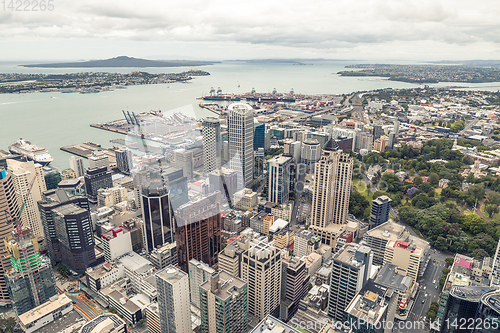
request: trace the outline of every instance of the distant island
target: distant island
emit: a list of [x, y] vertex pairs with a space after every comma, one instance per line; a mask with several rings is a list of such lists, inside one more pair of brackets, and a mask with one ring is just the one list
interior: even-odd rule
[[152, 60], [142, 59], [125, 56], [120, 56], [118, 57], [102, 60], [96, 60], [81, 62], [55, 63], [39, 64], [25, 64], [19, 66], [34, 68], [86, 68], [109, 67], [134, 67], [138, 68], [147, 67], [172, 67], [212, 65], [217, 62], [207, 61], [183, 60]]
[[389, 80], [421, 84], [429, 83], [448, 82], [478, 83], [495, 82], [500, 82], [500, 69], [496, 68], [467, 66], [463, 65], [404, 65], [382, 64], [356, 64], [347, 66], [345, 68], [355, 68], [360, 70], [355, 70], [341, 71], [337, 73], [343, 76], [374, 77], [383, 77]]

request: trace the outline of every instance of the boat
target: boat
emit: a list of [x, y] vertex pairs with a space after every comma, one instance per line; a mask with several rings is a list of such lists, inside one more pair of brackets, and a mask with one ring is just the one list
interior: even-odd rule
[[28, 141], [26, 141], [21, 138], [14, 143], [9, 146], [9, 150], [11, 153], [23, 155], [28, 159], [46, 166], [52, 162], [53, 158], [43, 147], [39, 147], [33, 144]]

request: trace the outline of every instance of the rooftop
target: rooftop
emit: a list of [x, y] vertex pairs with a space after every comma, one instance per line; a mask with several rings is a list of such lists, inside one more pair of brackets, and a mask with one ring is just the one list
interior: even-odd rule
[[89, 322], [85, 325], [81, 329], [80, 333], [98, 333], [103, 332], [108, 325], [114, 329], [106, 332], [111, 333], [125, 325], [125, 322], [116, 315], [112, 314], [106, 314], [98, 317]]
[[402, 292], [405, 293], [412, 284], [412, 278], [404, 275], [399, 271], [397, 266], [392, 264], [384, 264], [380, 270], [375, 280], [375, 282]]
[[60, 308], [72, 303], [71, 299], [64, 294], [61, 294], [56, 297], [51, 298], [48, 302], [46, 302], [23, 314], [18, 317], [21, 323], [26, 326], [28, 324], [38, 320]]
[[400, 224], [393, 222], [390, 220], [366, 232], [366, 236], [369, 236], [379, 238], [385, 238], [388, 240], [392, 238], [393, 239], [399, 238], [406, 230], [404, 226]]
[[368, 280], [364, 287], [359, 291], [351, 302], [346, 308], [345, 312], [356, 318], [374, 326], [381, 321], [387, 309], [388, 305], [384, 300], [384, 296], [387, 290], [388, 289], [373, 282], [373, 280]]
[[126, 255], [121, 257], [119, 260], [126, 268], [134, 272], [139, 271], [140, 268], [144, 268], [148, 269], [153, 267], [150, 262], [145, 258], [134, 252], [131, 252]]
[[169, 283], [170, 284], [174, 284], [181, 279], [186, 276], [187, 276], [187, 273], [171, 265], [161, 270], [156, 273], [156, 276]]
[[[238, 294], [240, 289], [246, 285], [244, 281], [232, 276], [224, 271], [218, 272], [219, 276], [220, 290], [218, 294], [215, 295], [217, 299], [225, 300], [233, 296]], [[210, 279], [203, 284], [199, 287], [203, 289], [208, 293], [211, 289], [211, 283]]]
[[272, 316], [269, 315], [261, 321], [250, 333], [299, 333], [299, 331], [286, 324]]

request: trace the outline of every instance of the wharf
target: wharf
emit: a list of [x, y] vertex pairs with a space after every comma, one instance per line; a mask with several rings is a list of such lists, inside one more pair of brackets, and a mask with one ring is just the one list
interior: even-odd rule
[[59, 148], [64, 151], [81, 157], [88, 158], [91, 156], [93, 151], [101, 150], [109, 159], [110, 167], [116, 167], [116, 158], [114, 150], [110, 149], [102, 148], [102, 146], [91, 142], [83, 143]]

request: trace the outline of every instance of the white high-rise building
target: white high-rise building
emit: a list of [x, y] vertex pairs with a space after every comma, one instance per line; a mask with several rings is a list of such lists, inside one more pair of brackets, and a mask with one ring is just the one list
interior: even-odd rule
[[238, 188], [241, 188], [250, 183], [253, 179], [254, 167], [254, 153], [253, 149], [254, 127], [254, 118], [253, 109], [250, 105], [243, 103], [234, 103], [229, 106], [228, 111], [228, 125], [229, 147], [230, 168], [236, 171], [238, 175]]
[[85, 172], [84, 163], [82, 158], [80, 157], [72, 156], [69, 158], [70, 168], [76, 173], [76, 177], [80, 177], [84, 176]]
[[209, 280], [211, 275], [216, 271], [206, 264], [195, 259], [191, 259], [189, 262], [189, 270], [190, 288], [191, 302], [198, 308], [200, 308], [200, 286], [204, 283]]
[[[39, 241], [44, 241], [44, 232], [40, 215], [37, 204], [42, 198], [42, 193], [47, 190], [43, 172], [42, 165], [32, 162], [34, 161], [24, 162], [8, 159], [7, 162], [7, 168], [11, 173], [19, 204], [25, 204], [21, 217], [23, 225], [28, 226]], [[33, 186], [30, 193], [30, 186], [33, 181]]]
[[500, 287], [500, 242], [499, 240], [495, 254], [493, 262], [492, 269], [491, 280], [490, 285], [496, 287]]
[[92, 169], [97, 168], [101, 168], [105, 167], [109, 169], [109, 159], [104, 153], [102, 150], [97, 150], [92, 152], [92, 155], [88, 158], [89, 164], [89, 168]]
[[175, 162], [174, 166], [183, 170], [183, 174], [188, 180], [192, 180], [194, 176], [194, 165], [193, 152], [188, 150], [182, 149], [178, 149], [174, 150], [174, 158]]
[[214, 170], [219, 170], [221, 167], [221, 152], [222, 148], [221, 144], [220, 127], [220, 122], [218, 118], [212, 117], [208, 117], [203, 120], [202, 125], [203, 151], [203, 156], [204, 170], [206, 174]]
[[293, 158], [280, 155], [276, 156], [268, 161], [268, 175], [267, 173], [268, 181], [268, 201], [275, 203], [287, 203], [289, 199], [290, 175], [290, 166]]
[[192, 333], [190, 304], [189, 297], [189, 281], [188, 274], [173, 266], [168, 267], [156, 273], [157, 289], [157, 296], [159, 311], [160, 324], [162, 333]]
[[282, 266], [281, 253], [274, 245], [274, 241], [269, 243], [264, 239], [252, 240], [249, 249], [242, 254], [241, 265], [241, 279], [248, 284], [248, 313], [260, 320], [274, 311], [280, 303]]

